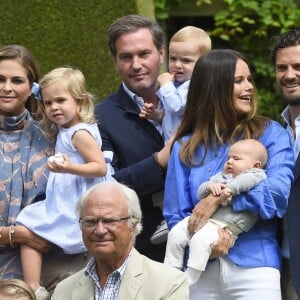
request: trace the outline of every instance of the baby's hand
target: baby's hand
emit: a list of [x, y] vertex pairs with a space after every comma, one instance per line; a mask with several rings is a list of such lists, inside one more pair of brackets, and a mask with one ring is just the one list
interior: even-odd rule
[[207, 191], [211, 193], [215, 196], [219, 196], [221, 193], [222, 189], [224, 189], [225, 185], [221, 183], [209, 183], [206, 188]]
[[221, 203], [224, 206], [230, 205], [231, 203], [232, 198], [232, 194], [231, 190], [227, 187], [225, 187], [222, 191], [220, 195]]
[[228, 198], [226, 197], [231, 197], [232, 195], [232, 193], [230, 189], [226, 186], [223, 190], [222, 188], [221, 194], [222, 196]]
[[174, 78], [174, 74], [171, 74], [167, 72], [160, 74], [158, 78], [158, 80], [160, 87], [161, 87], [166, 84], [170, 82], [173, 82]]

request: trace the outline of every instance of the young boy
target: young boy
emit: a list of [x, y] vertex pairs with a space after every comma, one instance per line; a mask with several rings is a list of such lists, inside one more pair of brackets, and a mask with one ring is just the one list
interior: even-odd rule
[[187, 265], [186, 273], [189, 284], [195, 283], [199, 278], [202, 271], [204, 271], [211, 252], [210, 245], [218, 239], [218, 230], [220, 227], [225, 228], [235, 237], [242, 232], [249, 231], [257, 220], [257, 214], [247, 211], [234, 212], [230, 205], [232, 196], [249, 191], [266, 178], [265, 172], [262, 168], [266, 165], [268, 157], [267, 151], [263, 145], [256, 140], [250, 139], [245, 139], [235, 143], [230, 147], [227, 160], [224, 166], [223, 172], [220, 172], [210, 178], [210, 181], [203, 183], [198, 189], [198, 195], [199, 201], [210, 193], [220, 197], [221, 201], [221, 206], [206, 223], [203, 227], [194, 233], [191, 237], [188, 231], [188, 223], [189, 217], [187, 217], [175, 225], [169, 232], [166, 251], [165, 263], [180, 269], [183, 267], [183, 260], [185, 247], [189, 244], [190, 250]]
[[163, 73], [158, 77], [160, 88], [157, 93], [158, 96], [162, 103], [162, 109], [154, 109], [152, 104], [145, 103], [140, 113], [140, 117], [156, 121], [161, 123], [165, 141], [168, 141], [179, 125], [184, 112], [190, 80], [195, 64], [200, 56], [211, 50], [211, 40], [208, 34], [200, 28], [192, 26], [186, 26], [179, 30], [171, 37], [169, 45], [169, 57], [168, 68], [169, 72]]

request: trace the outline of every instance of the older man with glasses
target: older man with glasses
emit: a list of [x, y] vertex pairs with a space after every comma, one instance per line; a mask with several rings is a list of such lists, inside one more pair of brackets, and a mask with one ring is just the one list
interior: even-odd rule
[[66, 279], [56, 286], [52, 299], [56, 300], [95, 299], [127, 300], [131, 299], [140, 300], [161, 300], [165, 299], [172, 300], [189, 300], [189, 292], [188, 285], [183, 272], [176, 269], [150, 259], [140, 254], [134, 247], [135, 239], [142, 229], [141, 219], [142, 215], [138, 197], [135, 191], [118, 182], [103, 182], [96, 185], [89, 190], [80, 198], [78, 203], [79, 221], [81, 225], [83, 240], [92, 257], [88, 263], [86, 269], [82, 270]]

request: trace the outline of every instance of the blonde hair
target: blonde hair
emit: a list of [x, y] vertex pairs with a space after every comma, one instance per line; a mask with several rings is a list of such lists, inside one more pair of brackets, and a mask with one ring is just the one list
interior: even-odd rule
[[[94, 110], [94, 96], [86, 91], [86, 83], [85, 78], [83, 74], [80, 70], [70, 67], [61, 67], [54, 69], [45, 75], [40, 81], [41, 90], [45, 87], [52, 84], [59, 84], [64, 87], [69, 94], [75, 99], [78, 105], [78, 117], [81, 122], [90, 123], [95, 123]], [[45, 133], [50, 140], [54, 140], [56, 137], [59, 129], [58, 125], [50, 121], [46, 115], [44, 106], [43, 101], [40, 101], [38, 109], [38, 116], [41, 128]]]
[[34, 292], [27, 283], [19, 279], [10, 279], [8, 280], [1, 280], [0, 283], [0, 296], [9, 296], [10, 299], [35, 300], [36, 300], [36, 296], [35, 296]]
[[207, 32], [200, 28], [193, 26], [187, 26], [182, 28], [178, 31], [171, 37], [170, 42], [184, 42], [192, 40], [198, 42], [198, 44], [200, 55], [202, 55], [210, 51], [212, 47], [212, 44], [211, 39]]

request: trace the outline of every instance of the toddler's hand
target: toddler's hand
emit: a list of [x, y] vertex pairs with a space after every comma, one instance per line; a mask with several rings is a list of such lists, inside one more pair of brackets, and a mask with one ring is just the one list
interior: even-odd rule
[[153, 104], [151, 103], [144, 103], [144, 104], [140, 112], [139, 116], [142, 118], [144, 118], [156, 121], [157, 122], [161, 123], [162, 119], [163, 119], [164, 111], [159, 109], [154, 108]]
[[160, 74], [158, 78], [159, 86], [161, 87], [166, 84], [170, 82], [173, 82], [174, 78], [174, 74], [171, 74], [167, 72]]
[[150, 118], [150, 117], [154, 110], [154, 107], [152, 103], [144, 103], [144, 104], [140, 112], [139, 116], [142, 118], [148, 118], [146, 119]]
[[70, 163], [69, 157], [65, 154], [59, 153], [53, 156], [49, 157], [48, 162], [48, 167], [50, 171], [58, 173], [66, 173], [67, 171], [66, 169], [67, 167]]
[[56, 153], [58, 154], [53, 155], [48, 158], [48, 162], [52, 164], [55, 163], [62, 163], [64, 162], [64, 158], [62, 154], [60, 153]]

